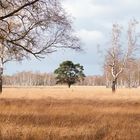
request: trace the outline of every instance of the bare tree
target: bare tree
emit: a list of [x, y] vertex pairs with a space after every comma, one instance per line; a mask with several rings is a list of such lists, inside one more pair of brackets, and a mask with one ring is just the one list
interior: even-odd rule
[[0, 92], [2, 92], [2, 83], [3, 65], [7, 62], [13, 60], [20, 61], [24, 59], [25, 58], [30, 58], [31, 54], [37, 58], [43, 58], [45, 54], [55, 52], [53, 51], [57, 51], [58, 48], [69, 48], [73, 49], [78, 50], [80, 49], [80, 45], [79, 40], [73, 33], [72, 27], [71, 26], [71, 22], [67, 16], [67, 15], [61, 6], [59, 0], [0, 0]]
[[[114, 92], [116, 91], [116, 87], [118, 78], [122, 73], [127, 65], [128, 62], [132, 59], [133, 59], [133, 53], [135, 52], [136, 46], [137, 37], [135, 32], [135, 28], [137, 23], [138, 22], [134, 20], [129, 22], [127, 34], [127, 42], [128, 42], [126, 46], [128, 47], [123, 47], [123, 45], [121, 45], [121, 34], [122, 28], [117, 24], [113, 24], [112, 33], [112, 41], [111, 48], [108, 49], [105, 61], [105, 67], [107, 71], [108, 69], [112, 76], [112, 92]], [[109, 68], [110, 66], [110, 70]]]

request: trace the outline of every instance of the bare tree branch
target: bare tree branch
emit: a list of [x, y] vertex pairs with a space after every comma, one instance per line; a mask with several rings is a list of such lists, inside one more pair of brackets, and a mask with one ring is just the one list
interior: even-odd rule
[[[34, 0], [34, 1], [26, 3], [20, 7], [15, 10], [14, 10], [8, 14], [4, 16], [0, 17], [0, 20], [2, 20], [12, 16], [16, 13], [20, 11], [24, 8], [28, 6], [32, 5], [40, 0]], [[4, 6], [1, 7], [5, 8], [4, 7]], [[2, 3], [0, 4], [2, 5]]]

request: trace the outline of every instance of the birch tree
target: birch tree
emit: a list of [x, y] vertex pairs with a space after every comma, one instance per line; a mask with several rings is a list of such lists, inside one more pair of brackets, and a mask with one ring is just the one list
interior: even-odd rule
[[74, 34], [71, 26], [71, 22], [61, 5], [59, 0], [0, 0], [0, 94], [2, 91], [2, 83], [3, 65], [7, 62], [13, 60], [20, 61], [24, 59], [24, 58], [28, 58], [32, 55], [37, 58], [44, 58], [45, 54], [51, 53], [57, 51], [58, 48], [70, 48], [76, 50], [80, 50], [80, 45], [79, 40]]
[[128, 62], [132, 60], [133, 59], [133, 55], [136, 49], [137, 44], [137, 36], [135, 31], [136, 25], [139, 23], [135, 20], [131, 21], [130, 21], [128, 25], [127, 36], [127, 43], [124, 43], [127, 44], [126, 47], [124, 46], [123, 45], [121, 42], [122, 27], [121, 27], [117, 24], [113, 24], [112, 30], [112, 34], [111, 47], [108, 49], [105, 61], [105, 67], [108, 67], [110, 72], [112, 76], [112, 92], [115, 92], [116, 90], [117, 81], [119, 77], [122, 73], [126, 67]]

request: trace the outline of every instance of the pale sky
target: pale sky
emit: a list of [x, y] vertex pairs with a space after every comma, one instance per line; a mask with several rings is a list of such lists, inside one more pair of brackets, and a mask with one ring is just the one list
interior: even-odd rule
[[134, 18], [138, 21], [140, 21], [140, 0], [63, 0], [62, 4], [68, 14], [68, 15], [72, 16], [73, 22], [73, 26], [76, 33], [79, 37], [83, 43], [84, 52], [80, 53], [75, 52], [72, 50], [60, 50], [57, 52], [52, 54], [46, 55], [46, 58], [40, 61], [35, 59], [34, 59], [27, 61], [26, 60], [19, 64], [20, 63], [14, 62], [9, 62], [5, 67], [5, 74], [12, 74], [21, 71], [33, 71], [48, 72], [53, 72], [63, 60], [70, 60], [74, 62], [75, 63], [79, 63], [84, 66], [84, 71], [86, 75], [95, 75], [102, 74], [102, 64], [104, 56], [101, 57], [101, 54], [96, 53], [98, 52], [97, 45], [100, 44], [102, 50], [106, 50], [107, 47], [108, 49], [108, 43], [110, 39], [110, 35], [112, 26], [113, 23], [117, 23], [122, 25], [125, 28], [130, 20]]

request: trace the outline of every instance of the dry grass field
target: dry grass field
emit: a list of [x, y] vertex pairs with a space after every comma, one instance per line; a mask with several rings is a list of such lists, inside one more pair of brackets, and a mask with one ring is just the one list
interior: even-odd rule
[[70, 90], [66, 87], [41, 87], [35, 88], [4, 88], [4, 91], [2, 95], [0, 95], [0, 140], [140, 140], [140, 89], [118, 89], [117, 94], [112, 94], [110, 89], [106, 89], [103, 87], [72, 87]]

